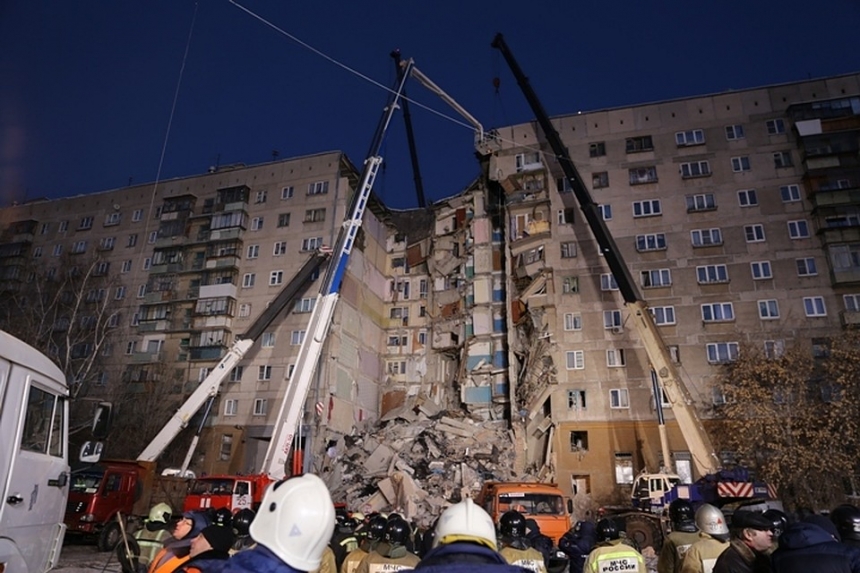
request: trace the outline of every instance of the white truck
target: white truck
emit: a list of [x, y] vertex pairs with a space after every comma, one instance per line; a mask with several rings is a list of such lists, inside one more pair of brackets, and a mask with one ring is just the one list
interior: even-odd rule
[[[47, 357], [32, 347], [0, 330], [0, 453], [0, 490], [2, 497], [0, 508], [0, 571], [33, 573], [48, 571], [57, 564], [66, 530], [63, 520], [69, 491], [68, 420], [68, 387], [62, 371]], [[94, 434], [106, 431], [109, 408], [107, 404], [97, 412], [98, 424], [94, 424]], [[82, 455], [83, 461], [97, 461], [98, 455]], [[86, 454], [101, 450], [100, 445], [92, 444]]]

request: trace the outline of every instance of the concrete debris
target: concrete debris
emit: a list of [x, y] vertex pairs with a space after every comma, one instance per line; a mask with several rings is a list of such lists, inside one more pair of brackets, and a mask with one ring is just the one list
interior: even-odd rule
[[[484, 481], [493, 480], [504, 481], [530, 478], [513, 474], [514, 450], [510, 434], [504, 421], [476, 421], [458, 412], [444, 412], [428, 399], [410, 410], [410, 415], [403, 412], [391, 413], [363, 435], [351, 436], [344, 440], [342, 453], [337, 460], [338, 471], [330, 470], [324, 474], [335, 501], [345, 502], [349, 509], [366, 513], [372, 511], [397, 512], [423, 526], [430, 526], [445, 507], [460, 500], [464, 494], [476, 498]], [[432, 412], [438, 419], [429, 418], [426, 412]]]

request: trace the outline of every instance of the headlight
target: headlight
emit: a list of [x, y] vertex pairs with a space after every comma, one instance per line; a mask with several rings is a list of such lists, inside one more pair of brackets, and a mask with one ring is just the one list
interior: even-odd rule
[[95, 516], [92, 514], [85, 514], [80, 517], [80, 521], [85, 522], [92, 522], [95, 520]]

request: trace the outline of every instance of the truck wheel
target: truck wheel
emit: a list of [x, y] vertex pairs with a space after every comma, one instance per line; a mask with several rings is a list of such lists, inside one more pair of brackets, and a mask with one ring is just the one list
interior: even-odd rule
[[114, 519], [105, 525], [98, 538], [97, 545], [100, 552], [112, 551], [121, 539], [121, 531], [118, 523]]
[[637, 545], [640, 551], [649, 546], [653, 548], [658, 555], [662, 547], [663, 537], [659, 524], [656, 520], [643, 515], [628, 515], [625, 519], [625, 529], [627, 537], [634, 541]]

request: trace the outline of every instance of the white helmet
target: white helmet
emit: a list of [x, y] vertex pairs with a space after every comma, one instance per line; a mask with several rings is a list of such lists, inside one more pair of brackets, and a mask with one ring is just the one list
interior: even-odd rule
[[329, 492], [322, 479], [310, 473], [271, 484], [266, 491], [258, 511], [250, 527], [250, 533], [253, 539], [270, 550], [287, 565], [300, 571], [314, 571], [320, 567], [323, 552], [330, 542], [335, 526], [335, 509]]
[[496, 533], [494, 524], [491, 518], [484, 509], [474, 503], [469, 497], [462, 501], [447, 508], [440, 516], [435, 530], [434, 547], [458, 541], [468, 541], [480, 544], [497, 551]]
[[724, 516], [721, 510], [714, 506], [709, 504], [704, 504], [697, 509], [695, 516], [695, 522], [700, 531], [717, 538], [721, 537], [725, 538], [729, 533], [728, 527]]

